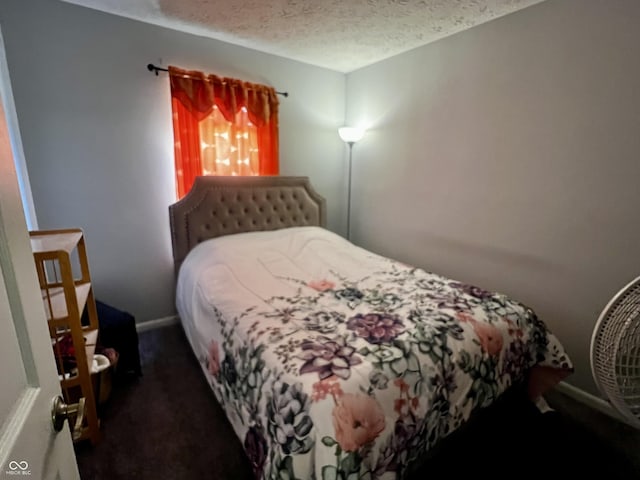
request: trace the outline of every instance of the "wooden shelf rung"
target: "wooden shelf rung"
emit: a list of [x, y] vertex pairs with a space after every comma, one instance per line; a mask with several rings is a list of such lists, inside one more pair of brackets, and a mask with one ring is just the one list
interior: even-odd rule
[[[69, 316], [67, 305], [67, 300], [63, 287], [55, 287], [53, 288], [45, 288], [41, 290], [46, 316], [49, 321], [63, 320], [67, 320]], [[81, 316], [87, 301], [91, 288], [91, 283], [80, 283], [75, 286], [75, 293], [79, 315]]]
[[34, 231], [30, 232], [31, 245], [33, 253], [65, 252], [69, 254], [74, 250], [82, 238], [83, 234], [81, 230], [77, 229], [69, 229], [67, 230], [39, 231]]

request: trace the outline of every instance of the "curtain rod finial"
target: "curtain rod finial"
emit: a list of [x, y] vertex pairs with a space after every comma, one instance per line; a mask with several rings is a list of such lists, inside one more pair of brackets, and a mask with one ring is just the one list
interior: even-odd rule
[[158, 71], [156, 67], [152, 64], [150, 62], [147, 66], [148, 71], [153, 72], [154, 70], [157, 77], [158, 75]]

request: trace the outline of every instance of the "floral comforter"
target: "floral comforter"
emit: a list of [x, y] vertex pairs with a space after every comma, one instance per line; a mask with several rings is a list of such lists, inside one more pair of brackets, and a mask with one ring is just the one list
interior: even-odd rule
[[562, 346], [532, 310], [506, 296], [439, 276], [368, 252], [321, 228], [301, 227], [277, 231], [240, 234], [206, 241], [191, 252], [180, 270], [176, 303], [187, 335], [212, 388], [244, 446], [257, 479], [398, 479], [436, 442], [463, 424], [475, 410], [489, 405], [512, 384], [522, 381], [531, 367], [537, 365], [567, 375], [573, 367]]

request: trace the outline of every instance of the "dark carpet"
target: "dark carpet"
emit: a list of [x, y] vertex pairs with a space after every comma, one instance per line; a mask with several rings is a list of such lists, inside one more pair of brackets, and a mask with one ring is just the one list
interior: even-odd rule
[[[75, 448], [82, 480], [112, 480], [125, 479], [148, 480], [173, 479], [250, 480], [252, 475], [240, 443], [208, 386], [180, 326], [174, 325], [141, 333], [139, 337], [143, 377], [116, 382], [108, 402], [101, 407], [102, 441], [95, 446], [85, 443], [77, 444]], [[432, 478], [575, 478], [584, 474], [590, 478], [640, 480], [640, 432], [557, 392], [553, 392], [546, 398], [555, 411], [543, 414], [516, 393], [502, 400], [499, 407], [485, 411], [467, 428], [448, 437], [426, 459], [423, 467], [410, 477], [414, 480]]]

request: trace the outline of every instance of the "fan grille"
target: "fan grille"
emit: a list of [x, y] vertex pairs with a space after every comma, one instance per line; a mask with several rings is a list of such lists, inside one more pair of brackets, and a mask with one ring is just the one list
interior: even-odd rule
[[634, 425], [640, 428], [640, 277], [638, 277], [619, 292], [609, 303], [602, 312], [594, 331], [591, 344], [591, 359], [593, 376], [600, 389], [618, 411]]

